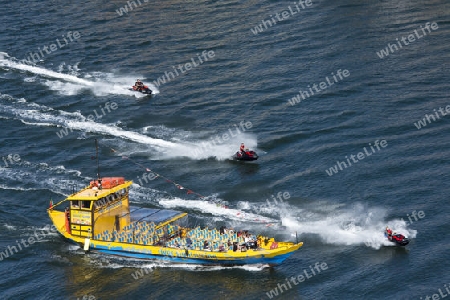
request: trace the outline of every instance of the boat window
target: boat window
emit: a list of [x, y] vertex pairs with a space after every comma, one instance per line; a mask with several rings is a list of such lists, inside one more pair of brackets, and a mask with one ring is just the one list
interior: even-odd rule
[[94, 203], [94, 207], [95, 209], [100, 208], [103, 204], [102, 200], [103, 198], [95, 202]]
[[79, 208], [80, 206], [79, 201], [77, 200], [73, 200], [72, 202], [71, 200], [71, 204], [72, 208]]
[[81, 201], [82, 203], [82, 208], [85, 208], [90, 209], [90, 207], [91, 201]]

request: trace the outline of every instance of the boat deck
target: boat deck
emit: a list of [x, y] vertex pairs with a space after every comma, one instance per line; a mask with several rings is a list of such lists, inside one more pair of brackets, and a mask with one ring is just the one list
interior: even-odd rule
[[[177, 211], [145, 208], [130, 206], [130, 216], [131, 222], [119, 230], [106, 230], [94, 236], [94, 240], [142, 245], [150, 245], [175, 248], [212, 251], [218, 251], [239, 250], [243, 249], [241, 245], [251, 246], [246, 244], [244, 234], [240, 234], [232, 231], [228, 231], [221, 233], [218, 229], [199, 228], [201, 227], [192, 228], [182, 227], [171, 222], [186, 215]], [[259, 247], [267, 249], [274, 249], [279, 245], [272, 240], [265, 240], [265, 238], [260, 238]], [[256, 249], [257, 237], [253, 235], [249, 236], [253, 248]], [[204, 247], [205, 240], [208, 244], [208, 247]]]

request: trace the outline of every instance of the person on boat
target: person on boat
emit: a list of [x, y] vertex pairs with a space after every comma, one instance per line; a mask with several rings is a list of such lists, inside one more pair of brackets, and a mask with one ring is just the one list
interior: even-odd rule
[[192, 246], [192, 241], [190, 237], [187, 237], [186, 240], [186, 246], [189, 248], [193, 247]]
[[263, 242], [263, 238], [262, 236], [258, 236], [257, 238], [257, 242], [256, 244], [257, 248], [261, 248], [262, 242]]
[[70, 211], [69, 207], [66, 207], [65, 210], [65, 215], [68, 221], [70, 222]]
[[251, 239], [248, 234], [246, 236], [245, 234], [244, 241], [246, 245], [251, 241]]
[[205, 240], [204, 242], [203, 249], [206, 250], [210, 250], [209, 242]]

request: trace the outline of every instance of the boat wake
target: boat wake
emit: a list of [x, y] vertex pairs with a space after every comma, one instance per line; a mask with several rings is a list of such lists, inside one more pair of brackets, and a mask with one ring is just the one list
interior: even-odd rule
[[51, 166], [46, 163], [34, 163], [27, 161], [22, 158], [20, 162], [15, 163], [13, 168], [8, 168], [0, 167], [0, 180], [3, 182], [0, 185], [0, 190], [25, 191], [37, 191], [41, 192], [50, 188], [53, 193], [66, 197], [70, 194], [74, 185], [79, 186], [83, 186], [82, 181], [88, 182], [89, 178], [83, 178], [80, 171], [68, 169], [61, 165], [57, 166]]
[[68, 112], [60, 110], [55, 110], [45, 106], [34, 103], [29, 103], [24, 99], [17, 100], [7, 95], [0, 94], [0, 113], [7, 114], [7, 117], [13, 117], [23, 123], [28, 125], [63, 128], [59, 130], [55, 130], [55, 134], [62, 139], [75, 131], [86, 133], [94, 133], [104, 135], [113, 136], [149, 146], [158, 147], [163, 150], [174, 148], [177, 145], [174, 143], [155, 138], [135, 132], [123, 129], [114, 124], [104, 124], [90, 120], [79, 112]]
[[406, 221], [399, 219], [387, 221], [387, 210], [378, 208], [369, 208], [359, 203], [355, 204], [351, 207], [331, 205], [327, 203], [315, 203], [314, 207], [302, 209], [300, 213], [298, 208], [293, 207], [280, 211], [282, 224], [288, 228], [291, 232], [297, 232], [299, 236], [303, 235], [307, 236], [311, 235], [315, 236], [319, 236], [322, 241], [327, 244], [342, 245], [364, 245], [375, 249], [379, 249], [383, 246], [396, 246], [387, 240], [384, 235], [384, 230], [387, 225], [396, 231], [405, 235], [410, 238], [416, 238], [417, 230], [409, 229]]
[[[58, 67], [58, 72], [41, 67], [36, 66], [23, 63], [3, 52], [0, 52], [0, 68], [7, 70], [11, 69], [15, 70], [28, 72], [33, 77], [24, 79], [25, 82], [35, 82], [39, 78], [41, 83], [45, 85], [52, 90], [56, 91], [64, 95], [75, 95], [85, 90], [89, 90], [97, 96], [104, 96], [113, 94], [118, 95], [124, 95], [133, 96], [137, 98], [145, 97], [146, 95], [128, 90], [135, 81], [135, 76], [118, 76], [112, 73], [95, 72], [86, 74], [81, 78], [77, 76], [79, 72], [78, 66], [66, 66], [70, 74], [61, 73], [66, 65], [62, 64]], [[150, 83], [147, 83], [154, 94], [159, 94], [157, 87]]]
[[17, 99], [5, 94], [0, 94], [0, 118], [8, 119], [12, 118], [18, 120], [27, 125], [35, 126], [56, 127], [55, 133], [59, 138], [63, 138], [78, 131], [82, 139], [87, 132], [116, 138], [112, 144], [118, 150], [117, 155], [121, 155], [146, 154], [149, 159], [160, 160], [183, 157], [195, 160], [201, 160], [211, 158], [222, 160], [230, 159], [240, 143], [245, 140], [249, 147], [256, 148], [257, 142], [253, 135], [246, 133], [237, 133], [224, 143], [220, 144], [215, 144], [202, 133], [200, 137], [185, 131], [180, 134], [176, 131], [163, 126], [148, 126], [137, 131], [121, 129], [119, 120], [114, 124], [99, 123], [101, 119], [92, 121], [79, 112], [69, 112], [55, 109], [35, 103], [29, 103], [23, 98]]
[[257, 140], [256, 136], [250, 133], [244, 132], [237, 130], [233, 131], [233, 135], [229, 134], [229, 130], [223, 133], [228, 133], [228, 138], [226, 141], [217, 139], [218, 134], [210, 131], [196, 132], [192, 132], [179, 129], [169, 128], [162, 125], [156, 126], [147, 126], [139, 130], [139, 133], [146, 136], [151, 135], [162, 140], [169, 140], [173, 145], [168, 151], [164, 151], [149, 153], [145, 144], [141, 143], [131, 145], [122, 141], [114, 141], [111, 145], [119, 145], [120, 155], [146, 157], [152, 160], [164, 160], [178, 158], [182, 157], [194, 160], [203, 160], [212, 159], [220, 161], [230, 160], [235, 152], [239, 149], [239, 145], [244, 142], [248, 148], [256, 149], [261, 153], [265, 152], [257, 149]]
[[216, 221], [226, 220], [229, 221], [236, 221], [248, 223], [252, 223], [265, 224], [266, 226], [270, 226], [274, 224], [279, 223], [279, 220], [274, 219], [250, 212], [247, 212], [239, 209], [226, 207], [222, 205], [217, 203], [199, 200], [192, 200], [188, 201], [178, 198], [173, 199], [163, 199], [159, 200], [159, 204], [167, 208], [180, 208], [198, 211], [204, 214], [210, 214], [217, 217], [221, 217], [221, 220], [216, 218]]
[[[203, 272], [227, 270], [232, 269], [238, 269], [253, 272], [258, 272], [270, 267], [266, 264], [237, 266], [211, 266], [196, 264], [191, 264], [175, 263], [167, 261], [158, 260], [150, 261], [131, 258], [122, 257], [93, 253], [89, 256], [92, 264], [99, 268], [110, 268], [114, 269], [123, 268], [132, 268], [137, 270], [130, 275], [135, 279], [140, 279], [151, 273], [156, 269], [165, 268], [173, 268], [191, 271], [199, 271]], [[81, 250], [81, 247], [73, 250], [78, 254], [85, 255]]]

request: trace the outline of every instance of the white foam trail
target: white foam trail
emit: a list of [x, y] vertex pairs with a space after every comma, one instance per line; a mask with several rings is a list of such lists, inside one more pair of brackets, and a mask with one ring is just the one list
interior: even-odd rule
[[[158, 135], [162, 138], [169, 139], [177, 143], [179, 147], [174, 147], [171, 151], [160, 155], [160, 159], [168, 159], [178, 157], [185, 157], [196, 160], [213, 158], [219, 160], [228, 160], [238, 150], [241, 143], [245, 142], [246, 147], [255, 150], [259, 153], [262, 153], [257, 148], [257, 138], [252, 134], [235, 128], [226, 130], [220, 133], [204, 132], [199, 132], [195, 133], [172, 129], [164, 126], [147, 126], [143, 128], [143, 133], [151, 132]], [[226, 140], [222, 137], [226, 134]], [[138, 149], [136, 149], [139, 154], [142, 155]]]
[[255, 137], [251, 134], [245, 133], [241, 133], [235, 138], [229, 140], [221, 144], [208, 144], [204, 146], [207, 141], [202, 140], [192, 141], [179, 141], [176, 146], [172, 148], [170, 152], [160, 153], [158, 159], [167, 159], [180, 157], [184, 157], [196, 160], [200, 160], [212, 158], [219, 160], [229, 160], [238, 149], [241, 142], [245, 141], [249, 148], [258, 151], [256, 147], [257, 142]]
[[153, 146], [157, 146], [165, 148], [173, 148], [177, 146], [173, 143], [149, 137], [135, 132], [129, 131], [124, 130], [113, 125], [108, 125], [94, 122], [87, 120], [85, 121], [66, 121], [64, 125], [73, 130], [77, 130], [85, 132], [90, 132], [110, 135], [113, 136], [118, 137], [136, 142], [145, 144]]
[[75, 186], [84, 187], [85, 183], [92, 178], [85, 177], [81, 177], [81, 172], [77, 170], [67, 169], [63, 165], [55, 166], [50, 166], [45, 163], [32, 163], [23, 159], [11, 166], [7, 168], [0, 167], [0, 181], [7, 183], [0, 185], [0, 189], [8, 190], [27, 191], [34, 191], [49, 190], [66, 198], [70, 193], [75, 183]]
[[160, 93], [157, 87], [141, 76], [118, 75], [113, 73], [93, 72], [84, 76], [95, 81], [95, 88], [94, 93], [99, 95], [106, 94], [115, 94], [132, 95], [138, 98], [147, 97], [147, 95], [137, 92], [129, 90], [134, 83], [138, 77], [152, 90], [153, 94], [158, 94]]
[[[17, 187], [13, 187], [2, 184], [0, 184], [0, 189], [7, 190], [24, 191], [34, 191], [41, 190], [41, 188], [27, 188]], [[0, 169], [1, 171], [1, 167]]]
[[62, 79], [69, 82], [78, 83], [87, 86], [91, 86], [94, 84], [91, 82], [71, 75], [55, 72], [47, 69], [16, 62], [12, 60], [6, 59], [7, 55], [8, 54], [0, 52], [0, 67], [6, 68], [10, 68], [29, 72], [35, 74], [44, 76], [57, 79]]
[[215, 216], [220, 216], [225, 217], [230, 220], [253, 223], [262, 223], [268, 225], [279, 222], [277, 220], [266, 217], [256, 214], [243, 211], [238, 209], [230, 208], [225, 208], [218, 204], [211, 202], [199, 200], [191, 200], [187, 201], [179, 198], [175, 198], [173, 199], [163, 199], [159, 200], [159, 204], [167, 208], [182, 208], [199, 211], [203, 213], [207, 213], [211, 214]]
[[[79, 131], [83, 133], [89, 132], [112, 136], [138, 143], [145, 146], [144, 148], [134, 147], [138, 152], [149, 153], [149, 158], [154, 159], [168, 159], [180, 157], [186, 157], [192, 159], [207, 159], [213, 157], [218, 160], [222, 160], [231, 159], [231, 157], [238, 149], [241, 142], [245, 141], [247, 147], [257, 150], [257, 139], [252, 134], [239, 131], [235, 131], [226, 141], [220, 140], [214, 144], [211, 138], [205, 141], [205, 138], [186, 141], [181, 140], [186, 138], [187, 133], [183, 133], [184, 137], [175, 136], [176, 142], [168, 141], [162, 139], [154, 138], [138, 132], [122, 129], [114, 124], [105, 124], [95, 121], [91, 121], [78, 112], [68, 112], [60, 110], [54, 110], [48, 107], [34, 103], [27, 103], [25, 99], [16, 100], [8, 95], [0, 95], [0, 98], [13, 103], [12, 107], [0, 104], [0, 111], [6, 112], [27, 125], [53, 127], [61, 127], [54, 133], [63, 138], [75, 131]], [[159, 127], [158, 132], [163, 135], [168, 131], [170, 133], [168, 137], [173, 139], [174, 131], [163, 127]], [[160, 148], [155, 152], [149, 152], [148, 146], [155, 146]], [[150, 127], [146, 127], [144, 131], [149, 132]], [[136, 152], [136, 150], [132, 150], [130, 155]]]
[[[35, 109], [18, 108], [0, 105], [0, 111], [6, 111], [13, 115], [22, 122], [39, 126], [46, 126], [64, 127], [63, 131], [66, 132], [61, 136], [63, 138], [75, 130], [83, 132], [88, 132], [97, 133], [105, 135], [109, 135], [152, 146], [158, 146], [164, 148], [172, 148], [176, 147], [179, 151], [181, 147], [171, 142], [153, 138], [136, 132], [124, 130], [112, 124], [104, 124], [89, 120], [78, 112], [71, 113], [47, 108], [47, 107], [33, 103], [31, 104], [27, 104], [27, 108], [31, 107]], [[62, 134], [61, 130], [57, 131]], [[43, 110], [47, 112], [42, 112]]]
[[157, 261], [137, 267], [140, 268], [154, 269], [157, 268], [176, 268], [193, 271], [201, 271], [205, 272], [212, 271], [217, 271], [231, 269], [238, 269], [247, 271], [252, 272], [257, 272], [261, 271], [266, 268], [271, 267], [268, 265], [258, 265], [236, 266], [209, 266], [193, 264], [187, 264], [167, 262], [162, 262]]
[[[52, 79], [44, 81], [44, 84], [51, 89], [65, 95], [74, 95], [84, 90], [88, 89], [98, 96], [102, 96], [111, 94], [132, 96], [140, 98], [148, 96], [141, 93], [129, 90], [135, 81], [134, 77], [127, 76], [119, 77], [111, 73], [104, 73], [98, 72], [91, 74], [87, 74], [86, 77], [94, 80], [89, 80], [77, 77], [79, 69], [77, 65], [73, 66], [67, 66], [68, 70], [73, 74], [67, 74], [61, 73], [65, 67], [65, 63], [60, 65], [57, 72], [40, 67], [30, 65], [19, 62], [15, 59], [10, 57], [7, 53], [0, 52], [0, 67], [7, 69], [13, 69], [30, 72], [30, 73]], [[150, 83], [146, 83], [154, 94], [159, 94], [157, 87]], [[24, 79], [27, 83], [37, 80], [33, 77]]]
[[10, 225], [5, 223], [4, 226], [9, 230], [15, 230], [18, 228], [16, 226]]
[[384, 235], [384, 230], [387, 225], [398, 233], [400, 233], [410, 238], [415, 238], [417, 231], [407, 228], [406, 222], [402, 220], [385, 221], [387, 214], [385, 210], [374, 208], [367, 208], [360, 204], [356, 204], [352, 209], [344, 208], [336, 209], [331, 212], [321, 211], [318, 205], [314, 211], [305, 209], [301, 216], [296, 216], [291, 212], [296, 209], [292, 207], [283, 213], [282, 224], [288, 228], [292, 232], [296, 232], [299, 234], [315, 234], [321, 237], [324, 242], [329, 244], [346, 245], [365, 245], [378, 250], [381, 246], [396, 246], [387, 240]]
[[[95, 253], [91, 255], [91, 262], [98, 267], [103, 268], [110, 268], [114, 269], [121, 268], [125, 268], [148, 269], [143, 272], [138, 271], [134, 273], [137, 278], [143, 278], [155, 269], [160, 268], [169, 268], [182, 269], [192, 271], [202, 271], [206, 272], [211, 271], [217, 271], [229, 269], [239, 269], [251, 272], [259, 272], [270, 266], [265, 264], [241, 266], [208, 266], [197, 264], [178, 263], [161, 260], [149, 260], [139, 259], [102, 254], [103, 253]], [[77, 248], [72, 250], [79, 252]], [[81, 253], [76, 253], [81, 255]]]
[[76, 251], [82, 248], [78, 245], [68, 245], [68, 250], [71, 251]]

